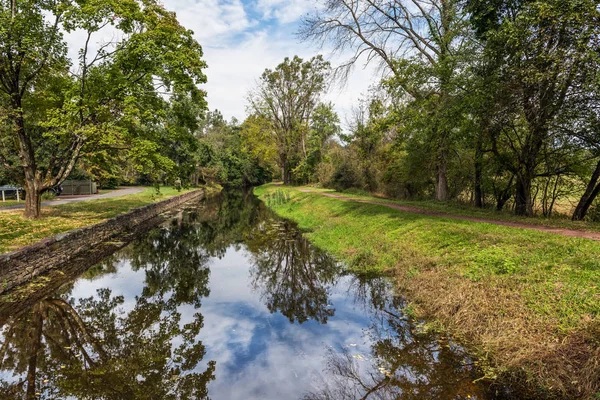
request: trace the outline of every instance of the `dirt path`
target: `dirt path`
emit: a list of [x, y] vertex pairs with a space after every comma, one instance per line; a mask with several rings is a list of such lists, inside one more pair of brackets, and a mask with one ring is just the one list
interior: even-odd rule
[[416, 207], [399, 205], [391, 203], [380, 202], [367, 200], [357, 199], [333, 193], [329, 193], [317, 192], [305, 189], [300, 189], [301, 192], [307, 193], [318, 194], [324, 196], [343, 200], [369, 204], [379, 205], [405, 212], [410, 213], [460, 220], [492, 224], [517, 228], [534, 230], [561, 235], [571, 237], [583, 238], [600, 241], [600, 232], [592, 232], [530, 224], [519, 222], [505, 221], [476, 217], [457, 215], [422, 209]]
[[[42, 202], [42, 206], [53, 206], [65, 204], [74, 203], [91, 200], [110, 198], [133, 194], [141, 192], [146, 189], [143, 187], [127, 187], [125, 188], [117, 189], [104, 194], [94, 195], [65, 196], [61, 196], [54, 200]], [[0, 211], [5, 211], [19, 209], [24, 209], [24, 204], [15, 205], [4, 207], [3, 208], [0, 201]]]

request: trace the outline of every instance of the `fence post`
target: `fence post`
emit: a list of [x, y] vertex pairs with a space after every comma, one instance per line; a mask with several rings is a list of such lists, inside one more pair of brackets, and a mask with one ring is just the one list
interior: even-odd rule
[[6, 201], [5, 198], [5, 193], [3, 189], [2, 192], [2, 201], [5, 202]]
[[20, 196], [19, 189], [16, 190], [17, 201], [20, 201]]

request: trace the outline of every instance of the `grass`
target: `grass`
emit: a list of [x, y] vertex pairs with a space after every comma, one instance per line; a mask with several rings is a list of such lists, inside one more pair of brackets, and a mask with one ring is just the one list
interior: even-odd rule
[[[427, 210], [463, 216], [492, 219], [515, 222], [526, 222], [524, 223], [560, 228], [572, 229], [596, 232], [600, 232], [600, 223], [596, 222], [582, 221], [571, 221], [569, 215], [557, 213], [550, 217], [544, 217], [540, 215], [526, 219], [522, 217], [516, 216], [509, 210], [496, 211], [494, 208], [486, 208], [480, 209], [468, 204], [460, 203], [455, 201], [441, 202], [429, 200], [414, 201], [389, 199], [382, 196], [375, 196], [363, 191], [350, 190], [342, 192], [344, 196], [359, 199], [366, 199], [383, 203], [388, 203], [415, 207]], [[335, 190], [311, 187], [307, 189], [317, 192], [330, 192], [334, 194]]]
[[407, 213], [379, 205], [359, 203], [321, 196], [316, 193], [304, 193], [295, 188], [266, 185], [254, 191], [265, 200], [280, 190], [285, 192], [286, 202], [271, 202], [270, 206], [281, 216], [296, 221], [309, 239], [341, 260], [355, 273], [388, 273], [395, 277], [401, 290], [412, 302], [411, 306], [419, 316], [433, 319], [448, 331], [463, 339], [482, 360], [487, 378], [512, 379], [511, 385], [536, 388], [533, 398], [556, 395], [562, 398], [593, 398], [600, 389], [600, 243], [586, 239], [565, 237], [538, 231]]
[[11, 200], [7, 200], [4, 202], [3, 203], [0, 199], [0, 210], [2, 207], [6, 207], [16, 205], [23, 205], [24, 203], [24, 201]]
[[182, 193], [173, 188], [163, 186], [157, 196], [154, 188], [148, 188], [140, 193], [111, 198], [94, 200], [42, 208], [42, 219], [30, 220], [23, 217], [23, 210], [5, 211], [0, 212], [0, 254], [14, 250], [21, 247], [35, 243], [45, 238], [67, 231], [98, 223], [102, 221], [135, 208], [143, 206], [153, 202], [163, 200]]

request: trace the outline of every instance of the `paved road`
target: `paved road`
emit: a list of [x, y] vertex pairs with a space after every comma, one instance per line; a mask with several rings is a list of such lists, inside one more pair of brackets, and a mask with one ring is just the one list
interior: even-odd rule
[[[42, 202], [42, 206], [55, 206], [63, 204], [75, 203], [84, 201], [109, 198], [138, 193], [146, 189], [143, 187], [126, 187], [103, 194], [95, 195], [73, 196], [59, 196], [56, 200], [46, 201]], [[24, 204], [2, 207], [2, 203], [0, 201], [0, 211], [20, 209], [24, 208]]]

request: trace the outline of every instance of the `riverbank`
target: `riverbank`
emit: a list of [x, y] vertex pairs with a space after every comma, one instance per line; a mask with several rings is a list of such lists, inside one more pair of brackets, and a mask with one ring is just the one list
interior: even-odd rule
[[96, 224], [136, 208], [160, 201], [185, 193], [187, 190], [179, 191], [170, 187], [162, 187], [157, 195], [155, 188], [148, 187], [140, 193], [111, 198], [92, 200], [79, 203], [66, 204], [42, 208], [42, 218], [36, 220], [24, 219], [22, 210], [4, 211], [0, 213], [0, 254], [15, 250], [22, 247], [33, 244], [43, 239], [68, 231]]
[[342, 260], [355, 272], [366, 274], [386, 272], [395, 277], [401, 290], [411, 301], [406, 311], [434, 322], [429, 325], [452, 333], [466, 343], [480, 359], [483, 378], [507, 381], [514, 387], [530, 390], [531, 397], [594, 398], [600, 389], [600, 243], [588, 239], [562, 236], [546, 232], [404, 212], [376, 204], [359, 203], [300, 191], [296, 188], [267, 185], [254, 190], [256, 194], [281, 216], [296, 221], [314, 243]]
[[206, 190], [202, 189], [197, 189], [140, 207], [106, 220], [102, 222], [56, 235], [38, 242], [32, 245], [21, 248], [13, 252], [0, 255], [0, 279], [2, 283], [0, 294], [7, 291], [64, 264], [80, 254], [84, 253], [120, 235], [135, 231], [139, 227], [186, 202], [197, 201], [205, 197]]

